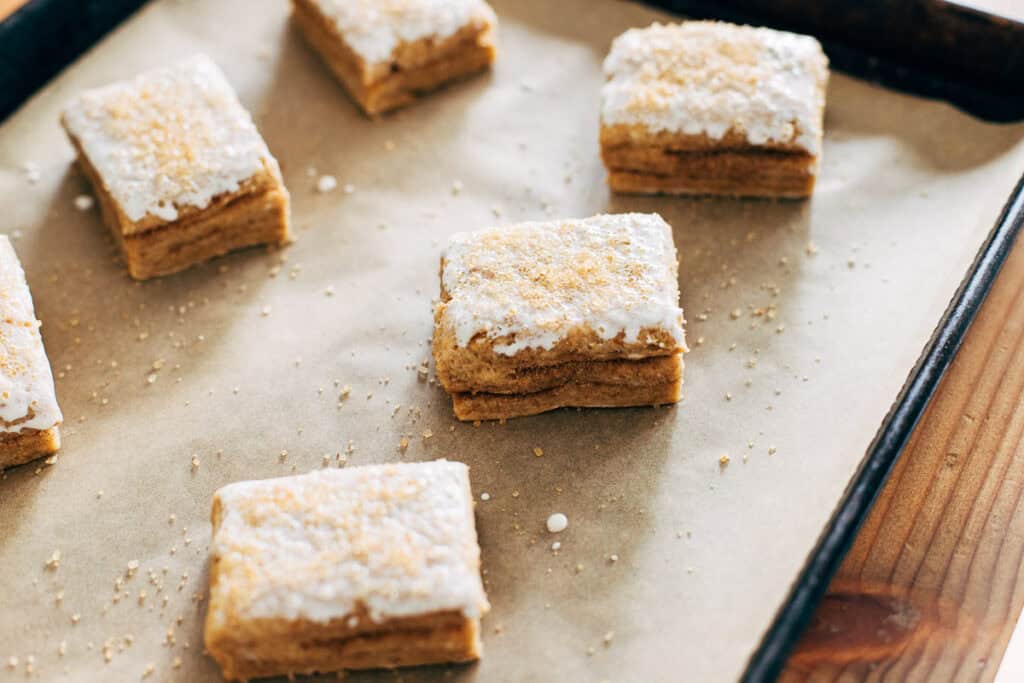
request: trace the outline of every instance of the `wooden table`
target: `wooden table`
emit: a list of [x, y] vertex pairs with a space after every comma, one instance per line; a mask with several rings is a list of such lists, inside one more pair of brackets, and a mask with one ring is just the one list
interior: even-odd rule
[[[1022, 241], [1012, 252], [950, 370], [907, 447], [782, 676], [781, 683], [886, 681], [992, 681], [1024, 603], [1024, 503], [1024, 245]], [[0, 0], [1, 20], [28, 0]]]
[[781, 678], [782, 683], [886, 681], [993, 681], [1024, 602], [1024, 503], [1024, 240], [1013, 249], [951, 367], [896, 466]]

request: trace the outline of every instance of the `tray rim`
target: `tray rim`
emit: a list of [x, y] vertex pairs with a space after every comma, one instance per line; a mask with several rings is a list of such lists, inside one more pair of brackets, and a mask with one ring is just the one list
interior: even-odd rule
[[[781, 673], [792, 650], [808, 625], [830, 582], [845, 557], [890, 473], [948, 369], [1024, 227], [1024, 178], [1022, 174], [977, 253], [866, 451], [865, 456], [849, 483], [768, 629], [748, 661], [740, 682], [757, 683], [776, 680]], [[115, 20], [99, 27], [63, 56], [59, 68], [45, 75], [44, 82], [34, 83], [31, 90], [8, 111], [0, 111], [0, 123], [63, 68], [74, 61], [149, 0], [125, 0]], [[3, 38], [51, 10], [60, 10], [61, 0], [29, 0], [0, 22], [0, 45]], [[640, 0], [658, 6], [658, 1]]]

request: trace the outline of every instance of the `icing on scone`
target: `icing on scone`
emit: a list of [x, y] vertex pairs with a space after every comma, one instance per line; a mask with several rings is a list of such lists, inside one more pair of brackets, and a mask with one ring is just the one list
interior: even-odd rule
[[0, 234], [0, 432], [17, 433], [25, 429], [46, 430], [58, 425], [63, 419], [57, 403], [51, 370], [40, 335], [40, 323], [35, 317], [32, 299], [25, 280], [25, 275], [18, 259], [7, 237]]
[[445, 251], [442, 286], [450, 299], [442, 303], [444, 321], [453, 328], [457, 345], [466, 346], [478, 334], [490, 339], [512, 338], [494, 345], [494, 352], [510, 356], [528, 347], [548, 349], [574, 331], [590, 330], [606, 341], [622, 334], [627, 344], [637, 342], [641, 329], [656, 328], [667, 331], [681, 348], [685, 345], [676, 273], [677, 256], [668, 224], [657, 214], [599, 215], [588, 219], [527, 223], [453, 235]]
[[477, 25], [482, 29], [495, 21], [493, 12], [484, 0], [313, 0], [322, 12], [333, 21], [337, 30], [348, 46], [369, 65], [388, 61], [398, 45], [426, 38], [446, 39], [469, 25]]
[[458, 610], [468, 617], [478, 617], [489, 608], [479, 575], [479, 555], [468, 483], [468, 468], [462, 463], [438, 461], [317, 471], [305, 475], [230, 484], [216, 492], [221, 520], [214, 534], [212, 551], [218, 562], [216, 592], [240, 616], [327, 621], [349, 615], [364, 606], [374, 620]]
[[68, 131], [76, 140], [119, 207], [131, 221], [137, 222], [149, 215], [168, 221], [177, 220], [180, 207], [206, 208], [216, 196], [239, 191], [240, 184], [269, 168], [277, 173], [277, 165], [252, 120], [238, 100], [222, 71], [208, 58], [200, 54], [180, 64], [143, 73], [134, 79], [84, 92], [66, 107], [63, 116]]
[[822, 129], [821, 113], [829, 65], [818, 41], [812, 37], [762, 28], [698, 21], [669, 25], [655, 24], [643, 29], [630, 29], [615, 39], [603, 66], [608, 81], [602, 89], [602, 122], [606, 125], [641, 125], [652, 133], [667, 132], [721, 139], [730, 130], [742, 134], [751, 145], [774, 143], [795, 145], [816, 156], [819, 152]]

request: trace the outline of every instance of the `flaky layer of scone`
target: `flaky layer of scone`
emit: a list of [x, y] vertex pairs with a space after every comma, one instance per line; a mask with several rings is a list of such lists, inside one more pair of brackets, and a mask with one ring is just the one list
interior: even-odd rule
[[[299, 640], [349, 642], [359, 657], [331, 660], [331, 668], [359, 668], [370, 656], [359, 648], [377, 639], [384, 657], [394, 657], [393, 640], [382, 634], [408, 632], [416, 624], [437, 631], [438, 652], [422, 651], [421, 658], [437, 661], [457, 650], [460, 660], [475, 657], [480, 649], [474, 634], [469, 647], [452, 648], [453, 631], [476, 634], [473, 624], [489, 608], [479, 576], [479, 557], [467, 468], [458, 462], [432, 462], [317, 471], [306, 475], [231, 484], [220, 489], [214, 497], [210, 600], [204, 635], [206, 648], [229, 676], [239, 676], [252, 652], [275, 652], [283, 637], [296, 636]], [[306, 664], [289, 654], [267, 656], [264, 665], [276, 658], [288, 666], [272, 673], [285, 674], [319, 669], [325, 664], [311, 658]]]
[[760, 148], [804, 152], [816, 157], [820, 154], [828, 61], [817, 40], [809, 36], [719, 22], [693, 21], [669, 25], [655, 24], [643, 29], [630, 29], [615, 39], [603, 66], [608, 81], [602, 89], [601, 136], [602, 146], [645, 144], [680, 150]]
[[654, 406], [675, 403], [681, 399], [682, 382], [682, 378], [675, 381], [658, 384], [637, 386], [593, 383], [571, 383], [548, 390], [524, 394], [456, 393], [452, 394], [454, 413], [460, 421], [499, 420], [534, 415], [562, 408], [600, 408]]
[[441, 379], [483, 374], [489, 366], [504, 371], [572, 362], [669, 356], [685, 350], [682, 314], [678, 301], [677, 258], [670, 227], [656, 214], [600, 215], [586, 219], [527, 223], [453, 235], [444, 253], [441, 268], [441, 299], [435, 309], [433, 353]]
[[675, 153], [649, 147], [620, 148], [603, 153], [609, 171], [608, 182], [610, 187], [617, 192], [645, 194], [708, 194], [753, 197], [784, 197], [797, 198], [811, 196], [815, 185], [817, 161], [809, 155], [783, 152], [750, 151], [692, 152]]
[[138, 233], [185, 218], [227, 198], [275, 190], [283, 192], [279, 167], [221, 71], [209, 58], [199, 55], [175, 65], [149, 71], [130, 80], [83, 92], [64, 109], [61, 122], [80, 155], [91, 166], [115, 209], [117, 229], [125, 235]]
[[384, 3], [368, 0], [293, 0], [294, 20], [304, 36], [363, 109], [370, 114], [380, 113], [412, 102], [416, 96], [468, 75], [481, 71], [493, 62], [495, 55], [494, 35], [497, 23], [494, 13], [483, 0], [390, 0]]
[[261, 639], [253, 640], [240, 634], [226, 633], [221, 643], [221, 663], [224, 675], [229, 680], [244, 680], [287, 674], [310, 674], [333, 671], [400, 667], [476, 660], [480, 657], [479, 619], [467, 617], [460, 612], [448, 611], [419, 616], [391, 619], [379, 624], [369, 620], [364, 613], [324, 623], [308, 620], [264, 620], [259, 625]]
[[682, 375], [682, 357], [679, 353], [668, 356], [658, 356], [634, 360], [620, 359], [600, 361], [573, 361], [555, 365], [515, 368], [506, 368], [494, 366], [478, 368], [476, 373], [466, 372], [466, 368], [460, 366], [445, 368], [453, 374], [437, 375], [443, 386], [450, 392], [478, 392], [504, 394], [522, 394], [541, 391], [572, 383], [592, 383], [639, 386], [665, 383], [680, 379]]
[[52, 373], [40, 333], [41, 322], [36, 318], [32, 299], [21, 264], [8, 238], [0, 234], [0, 468], [23, 463], [37, 456], [55, 452], [60, 445], [57, 427], [62, 422], [62, 415], [57, 403]]
[[59, 428], [55, 426], [47, 430], [25, 429], [19, 432], [0, 432], [0, 470], [29, 462], [45, 455], [50, 455], [57, 452], [60, 448], [61, 444]]

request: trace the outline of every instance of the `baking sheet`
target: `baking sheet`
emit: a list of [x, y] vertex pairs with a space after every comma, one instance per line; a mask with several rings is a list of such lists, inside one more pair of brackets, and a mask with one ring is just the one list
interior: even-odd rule
[[[810, 203], [610, 197], [596, 143], [601, 61], [613, 36], [663, 15], [627, 2], [498, 0], [501, 57], [493, 73], [456, 86], [377, 122], [363, 118], [288, 24], [285, 2], [162, 0], [151, 4], [0, 126], [0, 228], [11, 234], [29, 276], [66, 419], [59, 461], [9, 470], [0, 481], [0, 665], [12, 657], [37, 680], [219, 680], [217, 669], [201, 650], [211, 494], [224, 482], [309, 471], [346, 453], [349, 464], [446, 457], [469, 462], [475, 493], [490, 495], [476, 507], [486, 582], [494, 610], [484, 621], [485, 658], [479, 665], [402, 671], [402, 681], [734, 680], [761, 638], [1022, 167], [1024, 127], [987, 125], [940, 103], [921, 101], [834, 74], [829, 93], [824, 164], [817, 193]], [[680, 283], [693, 351], [687, 358], [686, 399], [678, 408], [565, 412], [477, 427], [455, 423], [443, 391], [417, 375], [427, 358], [439, 252], [448, 234], [495, 223], [630, 210], [660, 212], [672, 225], [681, 257]], [[95, 210], [78, 212], [73, 198], [88, 191], [56, 122], [60, 107], [74, 92], [204, 50], [222, 65], [280, 161], [293, 198], [298, 241], [286, 250], [249, 250], [171, 278], [140, 284], [128, 280]], [[318, 175], [332, 174], [355, 191], [315, 192]], [[569, 529], [554, 537], [543, 526], [552, 511], [568, 515]], [[353, 674], [352, 680], [393, 680], [393, 673]], [[56, 549], [62, 554], [56, 570], [45, 566]], [[338, 406], [339, 384], [352, 394]]]

